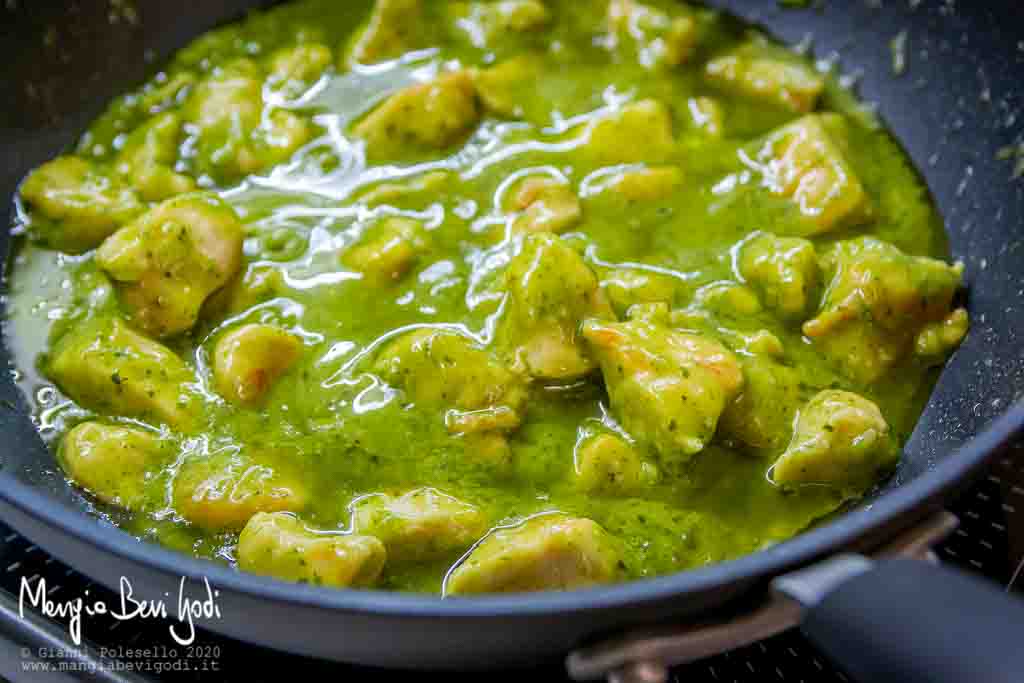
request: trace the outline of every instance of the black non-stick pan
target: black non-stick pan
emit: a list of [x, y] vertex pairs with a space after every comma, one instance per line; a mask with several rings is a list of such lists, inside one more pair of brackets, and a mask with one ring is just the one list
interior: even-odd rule
[[[646, 581], [573, 592], [452, 599], [287, 584], [194, 559], [142, 542], [85, 512], [85, 502], [64, 481], [28, 418], [28, 407], [6, 373], [0, 382], [0, 516], [35, 542], [83, 572], [116, 589], [121, 576], [130, 577], [136, 595], [177, 595], [180, 577], [208, 578], [219, 592], [220, 619], [204, 620], [203, 626], [255, 643], [324, 658], [403, 667], [494, 667], [532, 662], [644, 623], [702, 621], [742, 597], [766, 595], [772, 578], [845, 552], [877, 546], [923, 520], [1024, 427], [1024, 342], [1024, 179], [1013, 178], [1024, 125], [1024, 14], [1017, 0], [812, 0], [807, 8], [783, 9], [777, 0], [723, 0], [712, 4], [759, 23], [783, 41], [809, 43], [815, 54], [858, 81], [861, 96], [874, 103], [922, 172], [944, 215], [954, 257], [965, 262], [973, 327], [967, 340], [949, 363], [892, 479], [857, 510], [790, 541], [736, 561]], [[11, 197], [27, 170], [65, 150], [111, 97], [135, 86], [175, 50], [199, 34], [262, 3], [239, 0], [208, 0], [186, 3], [167, 0], [8, 0], [0, 11], [0, 82], [5, 103], [0, 108], [0, 198]], [[873, 565], [845, 558], [830, 569], [780, 582], [779, 589], [810, 607], [804, 628], [855, 674], [877, 680], [1024, 680], [1024, 621], [1008, 599], [993, 600], [985, 590], [920, 563], [892, 562]], [[0, 253], [9, 256], [14, 240], [0, 230]]]

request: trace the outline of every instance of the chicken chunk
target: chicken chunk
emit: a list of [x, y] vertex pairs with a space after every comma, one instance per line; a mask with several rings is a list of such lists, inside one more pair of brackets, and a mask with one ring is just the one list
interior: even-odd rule
[[445, 423], [450, 432], [461, 434], [498, 431], [512, 431], [519, 427], [522, 419], [520, 413], [508, 406], [503, 405], [474, 410], [467, 410], [449, 409], [445, 415]]
[[365, 27], [353, 43], [347, 55], [348, 63], [372, 64], [397, 57], [408, 51], [429, 46], [429, 41], [426, 18], [425, 0], [376, 0], [372, 13]]
[[366, 142], [367, 157], [375, 161], [407, 157], [427, 151], [435, 151], [446, 148], [464, 138], [480, 119], [481, 112], [471, 74], [465, 71], [442, 74], [431, 81], [407, 87], [391, 96], [354, 126], [352, 132], [355, 137]]
[[97, 411], [140, 418], [166, 424], [181, 431], [190, 431], [196, 419], [197, 397], [190, 386], [195, 380], [194, 373], [181, 359], [166, 347], [134, 331], [118, 319], [102, 318], [78, 324], [57, 341], [46, 369], [48, 376], [58, 384], [64, 393], [83, 406]]
[[518, 34], [541, 28], [549, 22], [551, 14], [541, 0], [499, 0], [484, 2], [450, 2], [448, 8], [449, 17], [456, 29], [466, 36], [475, 47], [482, 49], [498, 47], [498, 42], [510, 35]]
[[657, 163], [666, 159], [675, 148], [671, 113], [666, 105], [656, 100], [646, 99], [622, 107], [597, 117], [588, 124], [585, 133], [584, 151], [590, 159], [601, 165], [637, 163]]
[[914, 349], [916, 355], [926, 362], [932, 361], [940, 365], [950, 353], [959, 346], [968, 333], [969, 327], [969, 317], [967, 311], [961, 307], [954, 310], [941, 321], [930, 323], [924, 326], [915, 338]]
[[741, 363], [744, 377], [744, 388], [727, 406], [721, 417], [717, 433], [729, 443], [737, 442], [754, 450], [755, 454], [770, 452], [778, 453], [788, 442], [791, 436], [793, 420], [796, 414], [796, 406], [800, 404], [802, 383], [799, 371], [762, 354], [742, 359]]
[[518, 425], [520, 409], [526, 398], [526, 389], [523, 380], [495, 359], [491, 353], [454, 331], [433, 329], [423, 329], [404, 335], [385, 348], [378, 357], [374, 369], [386, 381], [403, 389], [410, 400], [418, 404], [454, 409], [446, 418], [449, 429], [457, 433], [484, 432], [513, 428]]
[[231, 317], [243, 312], [260, 303], [281, 296], [285, 296], [290, 290], [280, 268], [264, 263], [255, 263], [250, 265], [232, 279], [229, 283], [209, 297], [203, 307], [200, 317], [204, 319]]
[[694, 296], [689, 308], [713, 313], [720, 317], [731, 318], [744, 318], [754, 316], [761, 312], [763, 308], [755, 291], [749, 287], [728, 280], [710, 283], [698, 289]]
[[508, 292], [507, 309], [498, 329], [499, 344], [513, 354], [513, 366], [538, 379], [562, 381], [580, 377], [594, 369], [595, 364], [578, 335], [579, 323], [586, 318], [613, 318], [613, 313], [600, 288], [597, 277], [577, 252], [559, 238], [549, 233], [536, 233], [525, 236], [520, 252], [512, 260], [505, 274], [505, 282]]
[[199, 83], [190, 96], [183, 109], [184, 116], [199, 132], [197, 150], [202, 171], [227, 177], [239, 176], [258, 171], [261, 165], [256, 158], [255, 152], [250, 146], [250, 136], [259, 127], [263, 109], [262, 92], [262, 72], [252, 60], [238, 60], [215, 70], [210, 76]]
[[832, 486], [850, 495], [859, 495], [894, 468], [899, 458], [898, 445], [876, 404], [854, 393], [836, 390], [825, 390], [816, 395], [800, 412], [791, 444], [772, 467], [772, 480], [783, 488], [812, 484]]
[[648, 69], [663, 66], [673, 67], [687, 62], [695, 53], [699, 40], [698, 22], [687, 9], [681, 5], [672, 13], [661, 11], [655, 7], [631, 0], [611, 0], [608, 6], [608, 21], [610, 33], [616, 47], [632, 54], [639, 63]]
[[214, 379], [218, 393], [228, 400], [238, 404], [251, 405], [259, 404], [276, 380], [288, 370], [299, 358], [302, 348], [302, 339], [276, 326], [267, 324], [249, 324], [227, 333], [218, 340], [214, 353]]
[[373, 283], [378, 286], [383, 286], [400, 280], [412, 269], [421, 253], [427, 249], [430, 242], [429, 235], [419, 220], [402, 217], [388, 217], [373, 226], [361, 242], [346, 250], [342, 257], [343, 264], [362, 273]]
[[466, 503], [433, 488], [423, 487], [397, 496], [374, 494], [357, 498], [350, 507], [353, 528], [356, 533], [372, 535], [380, 539], [386, 547], [389, 559], [399, 562], [434, 560], [468, 548], [487, 531], [487, 518], [476, 506]]
[[120, 299], [138, 326], [146, 332], [161, 337], [177, 334], [193, 327], [205, 299], [225, 284], [239, 270], [242, 260], [242, 227], [233, 209], [214, 195], [197, 193], [179, 196], [161, 203], [108, 238], [97, 251], [96, 262], [117, 284]]
[[471, 465], [491, 478], [498, 479], [509, 475], [513, 472], [514, 456], [507, 433], [493, 430], [469, 432], [458, 435], [458, 440], [462, 447], [463, 464]]
[[825, 85], [824, 77], [807, 64], [797, 61], [787, 61], [759, 55], [756, 46], [745, 46], [734, 52], [712, 59], [705, 66], [705, 77], [709, 83], [723, 90], [795, 112], [806, 113], [814, 110]]
[[308, 529], [294, 516], [286, 512], [257, 512], [246, 524], [239, 537], [237, 552], [238, 565], [242, 570], [296, 582], [335, 587], [363, 587], [372, 586], [382, 571], [386, 560], [386, 551], [381, 541], [371, 536], [334, 533]]
[[735, 341], [739, 342], [733, 347], [736, 351], [746, 354], [753, 354], [762, 355], [769, 358], [782, 358], [785, 353], [785, 348], [780, 338], [769, 330], [762, 329], [751, 333], [745, 333], [733, 331]]
[[63, 156], [46, 163], [33, 171], [20, 186], [20, 195], [33, 219], [40, 217], [43, 221], [33, 220], [33, 232], [51, 248], [70, 253], [80, 253], [94, 248], [115, 231], [143, 211], [144, 207], [132, 189], [93, 162], [75, 156]]
[[619, 436], [606, 433], [600, 433], [588, 437], [577, 445], [574, 464], [575, 485], [587, 493], [600, 493], [627, 494], [642, 490], [646, 487], [657, 482], [659, 475], [657, 467], [644, 459], [638, 449]]
[[141, 198], [149, 202], [158, 201], [193, 190], [195, 186], [193, 179], [174, 170], [174, 166], [179, 154], [182, 129], [180, 117], [176, 113], [168, 112], [154, 117], [129, 135], [117, 158], [115, 169], [125, 182], [133, 185]]
[[623, 316], [633, 306], [639, 304], [672, 303], [681, 284], [675, 277], [652, 271], [629, 268], [619, 268], [606, 273], [600, 282], [616, 312]]
[[488, 111], [506, 118], [526, 118], [533, 113], [533, 107], [527, 107], [527, 103], [536, 97], [536, 81], [543, 75], [544, 61], [535, 54], [521, 54], [487, 68], [477, 69], [472, 72], [477, 92], [481, 102]]
[[152, 114], [161, 112], [180, 102], [187, 92], [196, 83], [196, 74], [191, 71], [178, 71], [169, 77], [166, 73], [158, 74], [157, 78], [146, 84], [139, 94], [138, 102], [139, 110]]
[[561, 233], [577, 225], [582, 217], [582, 209], [578, 198], [567, 183], [548, 176], [531, 176], [519, 183], [513, 192], [507, 210], [519, 212], [512, 225], [513, 232], [529, 233], [540, 232]]
[[691, 122], [695, 128], [702, 131], [712, 138], [721, 138], [725, 131], [725, 115], [721, 103], [714, 98], [703, 96], [692, 98], [687, 101], [687, 109]]
[[653, 448], [664, 456], [686, 460], [703, 449], [714, 435], [720, 415], [743, 386], [743, 372], [735, 356], [718, 342], [698, 335], [674, 331], [648, 320], [636, 320], [624, 323], [607, 323], [591, 320], [583, 324], [583, 336], [601, 365], [613, 412], [627, 431], [642, 444]]
[[268, 84], [273, 90], [290, 98], [298, 97], [308, 90], [327, 70], [333, 62], [332, 51], [326, 46], [319, 43], [305, 43], [295, 46], [281, 49], [273, 53], [269, 59], [268, 68]]
[[496, 529], [481, 542], [466, 559], [449, 574], [445, 584], [445, 593], [449, 595], [548, 590], [566, 590], [614, 581], [620, 574], [619, 551], [613, 538], [592, 520], [552, 514], [534, 517], [515, 527]]
[[147, 486], [152, 476], [174, 456], [154, 433], [137, 428], [107, 425], [97, 422], [86, 422], [75, 427], [64, 436], [57, 459], [68, 478], [103, 502], [131, 511], [137, 511], [145, 507], [147, 499]]
[[256, 160], [257, 171], [264, 171], [276, 165], [288, 161], [297, 150], [312, 139], [316, 132], [314, 126], [305, 118], [287, 110], [275, 109], [264, 115], [263, 122], [252, 134], [252, 148], [258, 156]]
[[656, 201], [670, 198], [676, 190], [682, 186], [684, 178], [682, 170], [675, 166], [658, 166], [654, 167], [630, 168], [614, 174], [606, 188], [628, 202], [649, 201]]
[[844, 324], [866, 318], [889, 330], [905, 329], [908, 325], [916, 327], [925, 321], [940, 321], [948, 314], [953, 297], [962, 283], [963, 264], [950, 265], [935, 259], [905, 254], [893, 245], [871, 236], [836, 243], [823, 259], [823, 265], [830, 278], [822, 312], [804, 327], [810, 336], [818, 336]]
[[264, 454], [258, 459], [236, 451], [220, 451], [204, 457], [194, 457], [185, 461], [173, 480], [173, 506], [183, 518], [202, 529], [213, 532], [240, 531], [255, 514], [262, 512], [300, 512], [308, 502], [308, 493], [297, 478]]
[[815, 301], [821, 279], [817, 254], [811, 241], [800, 238], [778, 237], [770, 233], [758, 232], [743, 242], [738, 254], [737, 267], [743, 278], [757, 289], [765, 306], [788, 319], [801, 318]]
[[[816, 317], [803, 324], [803, 332], [852, 379], [865, 383], [873, 382], [914, 347], [915, 338], [931, 324], [943, 322], [951, 313], [952, 301], [962, 282], [963, 264], [950, 265], [934, 259], [907, 255], [892, 245], [870, 236], [836, 243], [821, 259], [828, 281], [822, 308]], [[957, 314], [962, 322], [952, 326], [943, 346], [947, 350], [955, 347], [968, 331], [963, 314]]]
[[[782, 340], [768, 329], [752, 329], [751, 325], [763, 310], [756, 294], [750, 288], [730, 282], [718, 282], [700, 288], [689, 305], [682, 309], [667, 310], [655, 320], [674, 328], [697, 332], [712, 330], [730, 348], [742, 355], [759, 354], [777, 358], [784, 355], [785, 350]], [[631, 308], [628, 317], [635, 317]], [[641, 309], [640, 305], [633, 309]]]
[[837, 130], [842, 119], [827, 121], [824, 116], [809, 115], [785, 126], [771, 134], [755, 153], [757, 171], [762, 174], [764, 186], [774, 194], [791, 200], [798, 210], [808, 234], [819, 234], [860, 222], [871, 215], [871, 202], [863, 186], [829, 130]]
[[266, 114], [262, 94], [264, 73], [256, 63], [247, 59], [239, 59], [216, 69], [211, 75], [198, 84], [183, 107], [183, 117], [196, 129], [196, 161], [198, 170], [222, 182], [232, 181], [242, 176], [259, 172], [287, 160], [301, 146], [312, 138], [313, 130], [306, 120], [289, 111], [275, 110]]

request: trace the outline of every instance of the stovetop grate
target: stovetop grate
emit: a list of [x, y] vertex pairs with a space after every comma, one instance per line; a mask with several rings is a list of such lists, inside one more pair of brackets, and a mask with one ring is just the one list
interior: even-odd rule
[[[170, 640], [166, 624], [147, 620], [123, 622], [110, 617], [90, 616], [82, 634], [96, 651], [150, 648], [150, 658], [136, 657], [120, 662], [148, 668], [140, 673], [141, 679], [183, 682], [214, 680], [227, 682], [238, 681], [266, 680], [284, 677], [328, 675], [336, 679], [361, 680], [382, 675], [380, 670], [321, 662], [259, 648], [213, 634], [202, 633], [199, 641], [210, 656], [186, 658], [178, 667], [155, 674], [157, 666], [167, 667], [180, 660], [169, 657]], [[986, 475], [960, 497], [952, 508], [961, 520], [961, 526], [937, 551], [943, 560], [966, 570], [984, 575], [1017, 592], [1024, 592], [1024, 443], [993, 464]], [[17, 620], [17, 598], [23, 577], [34, 590], [44, 580], [47, 595], [57, 602], [80, 596], [104, 597], [108, 604], [117, 604], [114, 594], [73, 570], [0, 523], [0, 601], [14, 610], [0, 615], [0, 649], [15, 652], [11, 658], [0, 657], [0, 666], [20, 667], [5, 673], [17, 680], [43, 680], [31, 671], [33, 656], [24, 657], [25, 642], [6, 621]], [[795, 630], [765, 641], [672, 671], [674, 680], [689, 683], [740, 683], [777, 681], [789, 683], [827, 683], [847, 681]], [[486, 675], [491, 680], [565, 680], [560, 661], [537, 669]], [[418, 681], [441, 680], [450, 681], [479, 680], [479, 674], [453, 675], [406, 673], [399, 677]], [[40, 620], [55, 637], [67, 638], [67, 620]], [[140, 680], [108, 671], [101, 680]], [[60, 657], [48, 659], [52, 665]]]

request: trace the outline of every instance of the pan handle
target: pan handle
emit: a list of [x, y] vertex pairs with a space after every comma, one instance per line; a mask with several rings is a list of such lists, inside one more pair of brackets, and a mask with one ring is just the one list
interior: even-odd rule
[[934, 683], [1014, 683], [1024, 680], [1024, 601], [1006, 594], [994, 585], [937, 563], [903, 558], [890, 558], [873, 561], [858, 555], [843, 555], [808, 569], [780, 577], [771, 584], [776, 594], [796, 601], [805, 609], [800, 630], [855, 680], [864, 683], [905, 683], [913, 680]]

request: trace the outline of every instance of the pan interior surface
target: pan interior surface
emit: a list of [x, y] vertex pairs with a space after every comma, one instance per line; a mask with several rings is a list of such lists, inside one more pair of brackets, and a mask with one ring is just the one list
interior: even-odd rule
[[[917, 10], [827, 7], [823, 13], [778, 10], [773, 3], [725, 3], [726, 7], [766, 25], [775, 34], [795, 42], [809, 35], [819, 56], [837, 51], [839, 68], [863, 68], [862, 92], [869, 101], [879, 101], [881, 114], [922, 171], [944, 215], [953, 255], [968, 264], [969, 308], [976, 323], [965, 344], [952, 359], [905, 450], [899, 471], [864, 509], [797, 542], [784, 544], [765, 554], [776, 563], [823, 548], [830, 535], [851, 534], [879, 521], [888, 500], [892, 511], [908, 509], [969, 469], [1015, 425], [1019, 416], [1013, 409], [1024, 381], [1016, 330], [1022, 317], [1017, 307], [1024, 261], [1017, 246], [1024, 205], [1021, 183], [1014, 181], [1012, 163], [997, 160], [1016, 136], [1015, 117], [1020, 95], [1012, 91], [1012, 74], [1022, 59], [1014, 41], [998, 27], [996, 7], [947, 9], [923, 3]], [[213, 24], [238, 15], [240, 7], [203, 8], [176, 25], [196, 22], [177, 37], [159, 31], [162, 8], [140, 2], [136, 19], [111, 27], [101, 21], [82, 23], [101, 34], [114, 31], [113, 51], [124, 50], [120, 64], [140, 64], [139, 74], [115, 73], [115, 63], [100, 64], [84, 36], [60, 41], [49, 72], [23, 73], [48, 68], [45, 59], [31, 66], [5, 67], [14, 83], [38, 80], [43, 94], [24, 95], [17, 102], [36, 106], [13, 107], [4, 126], [4, 150], [11, 160], [1, 181], [8, 196], [27, 170], [65, 147], [112, 93], [138, 82], [144, 60], [125, 58], [155, 49], [155, 60]], [[24, 403], [11, 384], [4, 382], [5, 400], [18, 408], [0, 416], [11, 447], [4, 457], [4, 475], [32, 487], [32, 494], [19, 487], [10, 493], [23, 506], [33, 494], [46, 496], [46, 516], [81, 529], [88, 523], [67, 510], [89, 505], [67, 486], [24, 415]], [[75, 67], [102, 74], [87, 107], [70, 112], [51, 94], [76, 82]], [[899, 77], [892, 74], [893, 52], [878, 40], [878, 26], [890, 27], [894, 40], [906, 30], [910, 46], [910, 68]], [[643, 596], [644, 584], [629, 588], [601, 590], [593, 605]], [[584, 593], [576, 604], [572, 596], [535, 597], [521, 606], [584, 604]], [[28, 25], [41, 26], [50, 20], [41, 6], [17, 17]], [[106, 547], [128, 548], [125, 539], [111, 529], [91, 530], [109, 539]], [[198, 566], [160, 552], [160, 562], [194, 573]], [[1004, 414], [1008, 415], [988, 441], [968, 442]], [[394, 596], [386, 601], [393, 607], [434, 604], [422, 599]], [[981, 47], [960, 36], [979, 36], [984, 28], [996, 38]], [[757, 556], [736, 562], [734, 572], [758, 570]], [[232, 577], [224, 579], [261, 590], [263, 584], [249, 577]], [[692, 586], [713, 576], [715, 569], [697, 572]], [[672, 577], [652, 582], [664, 590], [675, 584]], [[26, 30], [19, 40], [39, 39]], [[80, 60], [66, 57], [78, 51], [87, 57]], [[311, 588], [309, 598], [325, 596]], [[75, 66], [60, 70], [60, 61]], [[848, 36], [874, 36], [859, 41]], [[348, 598], [331, 599], [341, 606]]]

